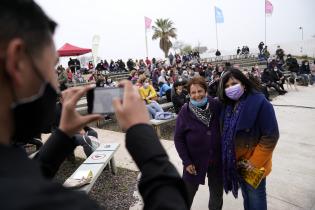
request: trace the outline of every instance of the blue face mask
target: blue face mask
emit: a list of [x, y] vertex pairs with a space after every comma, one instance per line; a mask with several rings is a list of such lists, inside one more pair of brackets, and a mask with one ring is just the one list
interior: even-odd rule
[[197, 107], [202, 107], [206, 105], [208, 101], [208, 99], [209, 98], [205, 97], [200, 101], [198, 101], [191, 99], [190, 98], [190, 102], [193, 103], [191, 104]]

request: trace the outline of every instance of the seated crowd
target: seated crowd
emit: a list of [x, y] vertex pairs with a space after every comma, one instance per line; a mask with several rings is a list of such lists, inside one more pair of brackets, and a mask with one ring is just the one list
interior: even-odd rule
[[[184, 58], [177, 55], [168, 57], [170, 62], [156, 61], [141, 62], [141, 68], [136, 67], [131, 79], [138, 90], [128, 80], [120, 83], [125, 92], [122, 100], [115, 98], [112, 103], [119, 126], [125, 131], [125, 146], [141, 173], [141, 177], [138, 182], [138, 190], [142, 197], [145, 209], [190, 209], [195, 194], [200, 184], [204, 184], [205, 176], [209, 176], [209, 209], [222, 209], [223, 201], [223, 188], [226, 193], [231, 192], [236, 199], [241, 188], [245, 209], [267, 209], [266, 178], [271, 171], [273, 151], [279, 138], [279, 131], [275, 113], [273, 107], [260, 92], [261, 88], [248, 78], [253, 76], [261, 85], [259, 67], [249, 74], [231, 66], [228, 62], [223, 66], [200, 61], [198, 53], [191, 53]], [[97, 146], [97, 133], [86, 125], [92, 122], [103, 119], [103, 115], [95, 114], [81, 115], [75, 110], [79, 100], [96, 86], [90, 85], [68, 89], [62, 92], [59, 101], [56, 106], [57, 99], [60, 94], [57, 77], [54, 70], [58, 59], [53, 40], [53, 35], [57, 25], [33, 0], [2, 0], [0, 4], [0, 53], [2, 57], [0, 76], [0, 115], [4, 120], [0, 121], [1, 136], [0, 141], [1, 181], [1, 209], [102, 209], [99, 205], [84, 193], [68, 188], [52, 180], [66, 157], [72, 154], [75, 147], [81, 145], [86, 155], [90, 155]], [[166, 116], [155, 101], [159, 91], [159, 98], [164, 95], [176, 105], [175, 111], [181, 110], [178, 115], [174, 141], [177, 152], [183, 163], [183, 177], [181, 178], [150, 124], [149, 115], [145, 110], [147, 108], [152, 117]], [[31, 160], [19, 145], [29, 143], [28, 139], [48, 131], [53, 123], [53, 131], [39, 151]], [[81, 69], [78, 60], [70, 60], [68, 65], [72, 74], [60, 66], [57, 71], [61, 89], [67, 89], [68, 83]], [[294, 81], [302, 80], [307, 86], [314, 78], [314, 64], [310, 70], [309, 61], [304, 61], [298, 72], [290, 71], [297, 76]], [[283, 83], [286, 79], [285, 74], [274, 76], [283, 66], [272, 65], [270, 61], [267, 70], [276, 72], [267, 76], [272, 87], [283, 89]], [[108, 86], [113, 83], [110, 77], [101, 69], [97, 69], [90, 78], [99, 86]], [[248, 183], [244, 175], [262, 167], [263, 170], [258, 182]], [[190, 102], [185, 104], [189, 92]], [[207, 95], [207, 88], [212, 91]], [[211, 96], [219, 98], [214, 100]], [[118, 65], [123, 65], [121, 60]]]
[[[207, 62], [200, 59], [199, 54], [192, 52], [186, 55], [181, 56], [176, 53], [174, 57], [171, 53], [167, 60], [159, 60], [146, 58], [145, 61], [141, 59], [134, 62], [131, 58], [127, 62], [127, 70], [125, 63], [120, 59], [115, 63], [112, 59], [109, 65], [106, 60], [100, 62], [92, 72], [88, 80], [90, 82], [95, 82], [97, 87], [114, 87], [119, 84], [112, 80], [108, 72], [113, 72], [116, 67], [130, 72], [128, 78], [133, 84], [139, 88], [139, 93], [145, 102], [151, 118], [155, 118], [156, 113], [164, 112], [158, 102], [165, 101], [173, 103], [176, 115], [181, 108], [189, 99], [186, 86], [188, 81], [195, 77], [200, 76], [204, 77], [208, 86], [208, 95], [212, 97], [217, 97], [217, 91], [220, 79], [223, 74], [231, 68], [236, 68], [242, 70], [243, 73], [261, 89], [267, 99], [270, 100], [269, 96], [272, 89], [280, 95], [287, 93], [284, 87], [285, 83], [297, 84], [306, 86], [312, 85], [315, 77], [315, 65], [309, 65], [309, 60], [303, 60], [299, 66], [298, 60], [289, 54], [285, 57], [284, 52], [279, 46], [274, 56], [270, 57], [270, 53], [267, 50], [267, 46], [263, 47], [263, 43], [260, 43], [259, 48], [260, 52], [259, 56], [265, 56], [267, 60], [267, 65], [263, 69], [257, 64], [250, 69], [246, 68], [241, 69], [238, 64], [231, 65], [228, 61], [224, 64]], [[71, 82], [72, 73], [69, 67], [66, 72], [58, 67], [59, 80], [62, 88], [66, 82]], [[75, 81], [80, 75], [80, 73], [74, 73]]]

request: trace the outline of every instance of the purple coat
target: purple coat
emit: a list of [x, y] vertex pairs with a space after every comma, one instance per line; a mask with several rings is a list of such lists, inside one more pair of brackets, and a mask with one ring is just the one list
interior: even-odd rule
[[[187, 103], [183, 106], [178, 116], [176, 124], [174, 140], [176, 149], [183, 163], [183, 180], [196, 184], [204, 184], [207, 171], [210, 164], [216, 164], [221, 167], [221, 147], [220, 120], [221, 105], [218, 101], [214, 99], [209, 97], [209, 102], [210, 108], [212, 115], [209, 127], [202, 123], [190, 110]], [[196, 167], [197, 175], [192, 175], [188, 173], [185, 169], [189, 164], [194, 164]]]

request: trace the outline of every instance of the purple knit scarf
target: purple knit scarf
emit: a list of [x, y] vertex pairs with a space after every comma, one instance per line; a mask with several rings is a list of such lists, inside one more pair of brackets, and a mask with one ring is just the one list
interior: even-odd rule
[[239, 197], [238, 196], [238, 187], [239, 189], [238, 176], [236, 166], [236, 157], [234, 141], [235, 136], [236, 132], [236, 127], [239, 116], [243, 109], [244, 105], [244, 100], [241, 100], [233, 113], [233, 105], [228, 105], [225, 110], [223, 130], [222, 145], [222, 152], [223, 174], [223, 184], [225, 192], [227, 193], [231, 190], [235, 198]]

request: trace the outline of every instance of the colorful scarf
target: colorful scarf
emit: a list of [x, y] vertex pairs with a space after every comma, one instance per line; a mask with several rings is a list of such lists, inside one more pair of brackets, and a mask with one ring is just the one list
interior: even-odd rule
[[196, 116], [199, 121], [200, 121], [208, 127], [210, 126], [210, 123], [212, 114], [211, 114], [209, 102], [207, 104], [206, 110], [205, 108], [204, 110], [200, 108], [193, 105], [192, 104], [190, 101], [188, 105], [190, 110], [195, 116]]
[[239, 197], [238, 196], [238, 190], [239, 186], [238, 179], [236, 164], [236, 157], [234, 141], [235, 136], [236, 132], [236, 127], [240, 114], [244, 107], [244, 100], [240, 100], [240, 101], [235, 110], [233, 112], [233, 106], [229, 104], [226, 108], [224, 118], [222, 144], [222, 152], [223, 174], [223, 186], [226, 193], [230, 192], [231, 190], [235, 198]]

